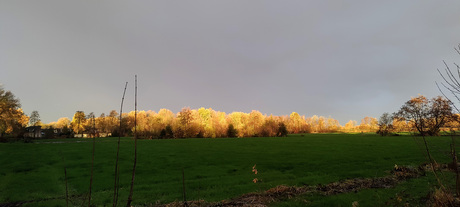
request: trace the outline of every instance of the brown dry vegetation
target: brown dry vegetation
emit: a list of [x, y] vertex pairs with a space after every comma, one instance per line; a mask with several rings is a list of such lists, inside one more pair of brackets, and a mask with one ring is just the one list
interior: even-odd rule
[[[187, 201], [187, 206], [210, 206], [214, 207], [227, 206], [240, 206], [244, 207], [255, 206], [259, 207], [263, 206], [267, 206], [271, 203], [286, 199], [290, 199], [300, 195], [311, 193], [319, 193], [327, 196], [332, 195], [351, 192], [356, 192], [364, 189], [375, 188], [390, 188], [405, 180], [419, 177], [425, 175], [425, 166], [423, 165], [417, 168], [395, 166], [390, 175], [384, 177], [374, 178], [355, 178], [331, 183], [326, 185], [308, 186], [299, 186], [301, 187], [280, 185], [262, 192], [249, 193], [236, 198], [215, 203], [208, 203], [202, 200], [198, 201]], [[445, 202], [445, 195], [437, 191], [433, 193], [433, 204]], [[164, 205], [151, 205], [158, 207], [175, 207], [184, 206], [184, 202], [175, 202]]]

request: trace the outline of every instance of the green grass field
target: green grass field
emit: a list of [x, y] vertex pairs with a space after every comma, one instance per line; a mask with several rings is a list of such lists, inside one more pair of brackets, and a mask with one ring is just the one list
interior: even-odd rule
[[[266, 190], [281, 184], [294, 186], [325, 184], [351, 178], [385, 177], [395, 164], [417, 166], [426, 161], [420, 139], [409, 136], [383, 137], [371, 134], [308, 134], [304, 136], [294, 135], [284, 138], [240, 138], [218, 139], [143, 140], [138, 140], [138, 160], [133, 200], [133, 205], [146, 205], [182, 201], [182, 169], [185, 173], [187, 200], [202, 200], [213, 202], [234, 198], [246, 193]], [[89, 190], [92, 144], [90, 139], [57, 139], [52, 140], [38, 140], [33, 143], [0, 143], [0, 204], [27, 201], [23, 206], [65, 206], [65, 190], [64, 167], [67, 167], [68, 184], [72, 205], [79, 205], [84, 202], [83, 197]], [[420, 203], [436, 183], [432, 176], [427, 176], [407, 181], [391, 189], [368, 189], [355, 193], [341, 194], [333, 196], [306, 195], [272, 204], [276, 206], [303, 206], [307, 204], [311, 206], [338, 205], [350, 206], [354, 200], [364, 204], [386, 205], [400, 195], [410, 203]], [[95, 168], [91, 203], [97, 206], [111, 205], [113, 197], [114, 169], [117, 138], [98, 138], [96, 142]], [[120, 153], [120, 180], [121, 186], [119, 202], [125, 205], [128, 195], [132, 167], [134, 142], [131, 138], [122, 138]], [[450, 137], [434, 137], [428, 139], [436, 161], [445, 163], [449, 162]], [[259, 174], [254, 175], [251, 170], [255, 164]], [[258, 178], [260, 182], [252, 183], [253, 178]]]

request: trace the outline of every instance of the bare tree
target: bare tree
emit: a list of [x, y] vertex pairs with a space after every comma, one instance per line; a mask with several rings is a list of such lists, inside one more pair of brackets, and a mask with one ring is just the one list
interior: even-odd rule
[[[445, 90], [449, 91], [452, 96], [457, 99], [457, 103], [460, 103], [460, 66], [454, 62], [456, 69], [454, 73], [447, 63], [443, 60], [444, 66], [445, 64], [444, 75], [438, 68], [437, 71], [443, 79], [445, 81], [441, 84]], [[451, 150], [452, 162], [454, 170], [456, 174], [456, 191], [457, 197], [460, 197], [460, 173], [458, 167], [458, 158], [455, 149], [455, 131], [453, 131], [452, 137]], [[460, 113], [459, 109], [448, 97], [443, 91], [437, 81], [436, 84], [439, 90], [452, 104], [456, 112]], [[460, 55], [460, 44], [455, 48], [454, 48], [456, 52]], [[460, 119], [458, 119], [458, 116], [453, 116], [457, 118], [452, 120], [460, 122]]]
[[425, 97], [421, 95], [420, 96], [413, 98], [406, 102], [396, 114], [395, 112], [395, 117], [405, 120], [412, 123], [416, 130], [419, 131], [422, 136], [428, 135], [431, 136], [435, 136], [439, 135], [440, 129], [443, 125], [447, 123], [452, 116], [452, 111], [451, 102], [439, 96], [430, 100]]
[[393, 124], [392, 126], [393, 118], [389, 113], [386, 112], [382, 114], [378, 121], [379, 130], [376, 132], [382, 136], [385, 136], [391, 133], [393, 129]]
[[40, 116], [38, 112], [39, 111], [32, 111], [29, 121], [30, 126], [37, 126], [40, 122], [41, 121]]
[[[445, 74], [443, 74], [438, 68], [437, 70], [440, 75], [443, 79], [445, 83], [440, 83], [440, 85], [437, 82], [436, 83], [440, 91], [446, 98], [450, 100], [443, 91], [440, 86], [441, 85], [443, 86], [443, 88], [447, 90], [460, 102], [460, 67], [458, 64], [454, 63], [456, 67], [456, 73], [454, 73], [447, 63], [443, 61], [445, 68], [444, 70]], [[460, 44], [455, 48], [454, 48], [456, 52], [460, 55]], [[459, 108], [454, 105], [453, 105], [455, 109], [458, 113], [460, 112]]]

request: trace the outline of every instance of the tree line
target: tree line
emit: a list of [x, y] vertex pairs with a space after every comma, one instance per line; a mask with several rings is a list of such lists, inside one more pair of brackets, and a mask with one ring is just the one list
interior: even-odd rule
[[[153, 111], [138, 111], [136, 131], [138, 136], [142, 138], [160, 139], [167, 138], [210, 138], [233, 137], [265, 137], [286, 136], [287, 134], [310, 133], [357, 132], [376, 132], [378, 129], [378, 119], [371, 117], [366, 117], [362, 119], [359, 126], [356, 121], [349, 121], [345, 126], [341, 126], [337, 120], [330, 117], [316, 116], [308, 117], [299, 115], [297, 112], [293, 112], [289, 115], [281, 116], [267, 115], [255, 110], [249, 113], [241, 112], [233, 112], [228, 114], [208, 108], [191, 109], [188, 106], [176, 114], [167, 109], [161, 109], [157, 112]], [[119, 128], [119, 115], [114, 109], [107, 115], [104, 113], [97, 117], [92, 113], [85, 115], [83, 111], [77, 111], [71, 120], [67, 118], [61, 118], [56, 122], [50, 123], [44, 126], [59, 129], [68, 129], [75, 134], [84, 134], [94, 136], [106, 135], [117, 136], [132, 136], [134, 129], [134, 117], [135, 111], [122, 114], [122, 129]], [[406, 122], [400, 121], [400, 130], [408, 129]], [[91, 132], [98, 133], [92, 135]]]
[[[349, 133], [372, 132], [380, 132], [383, 125], [375, 117], [364, 117], [359, 124], [352, 119], [343, 126], [335, 119], [330, 117], [316, 116], [308, 117], [300, 115], [296, 112], [282, 116], [267, 115], [255, 110], [249, 113], [241, 112], [233, 112], [228, 114], [208, 108], [191, 109], [187, 107], [176, 113], [166, 109], [161, 109], [157, 112], [153, 111], [138, 111], [136, 129], [140, 138], [193, 138], [246, 137], [263, 137], [284, 136], [288, 134], [307, 133], [325, 133], [342, 132]], [[134, 111], [121, 114], [122, 124], [119, 128], [119, 120], [120, 116], [116, 110], [112, 110], [107, 114], [103, 113], [97, 116], [93, 113], [86, 114], [82, 111], [77, 111], [71, 119], [63, 117], [54, 122], [46, 124], [42, 123], [39, 117], [38, 111], [33, 111], [30, 117], [22, 111], [19, 101], [12, 92], [0, 88], [0, 137], [4, 135], [19, 137], [23, 135], [27, 126], [41, 126], [49, 137], [119, 136], [132, 136], [134, 129]], [[417, 125], [411, 118], [403, 119], [391, 115], [391, 123], [386, 123], [393, 132], [410, 131], [416, 129]]]

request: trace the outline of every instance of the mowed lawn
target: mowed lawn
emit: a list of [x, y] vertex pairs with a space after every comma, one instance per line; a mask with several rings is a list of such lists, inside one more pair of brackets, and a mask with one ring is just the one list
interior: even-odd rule
[[[419, 138], [407, 136], [382, 137], [372, 134], [307, 134], [303, 135], [292, 135], [282, 138], [241, 138], [207, 139], [145, 140], [138, 140], [138, 159], [133, 200], [133, 205], [147, 205], [182, 201], [182, 172], [184, 170], [187, 200], [203, 200], [211, 202], [234, 198], [246, 193], [261, 191], [280, 185], [312, 185], [323, 184], [351, 178], [386, 176], [395, 164], [417, 166], [426, 161], [423, 145]], [[92, 139], [55, 139], [51, 140], [38, 140], [33, 143], [0, 143], [0, 204], [22, 201], [34, 201], [23, 205], [38, 206], [65, 206], [65, 189], [64, 168], [67, 167], [67, 180], [72, 204], [79, 205], [84, 202], [84, 197], [89, 191], [92, 144]], [[115, 163], [117, 138], [97, 138], [96, 143], [95, 165], [91, 203], [97, 206], [111, 205], [113, 197]], [[128, 194], [133, 163], [134, 143], [133, 138], [122, 138], [120, 149], [120, 188], [119, 202], [125, 204]], [[432, 137], [427, 138], [437, 161], [445, 163], [449, 162], [450, 137]], [[251, 171], [255, 164], [258, 171], [257, 176]], [[260, 181], [253, 183], [254, 177]], [[313, 199], [324, 199], [318, 196]], [[345, 203], [348, 207], [352, 203]]]

